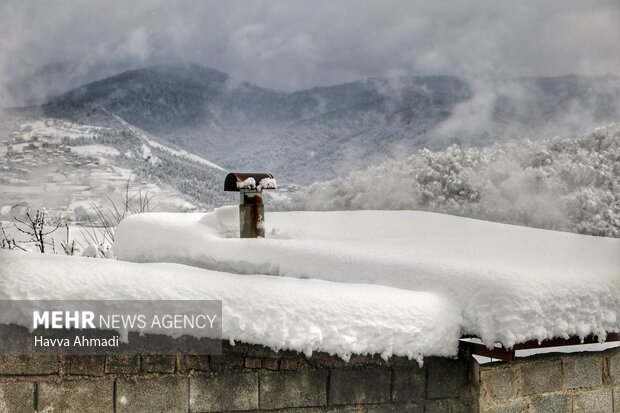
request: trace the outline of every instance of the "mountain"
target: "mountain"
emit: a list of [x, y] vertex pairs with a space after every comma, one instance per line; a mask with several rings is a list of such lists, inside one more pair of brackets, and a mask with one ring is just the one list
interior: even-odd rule
[[[279, 182], [304, 185], [360, 171], [370, 174], [387, 159], [402, 161], [421, 148], [440, 151], [455, 143], [478, 149], [496, 143], [576, 133], [620, 119], [620, 78], [613, 76], [587, 77], [574, 75], [551, 78], [520, 78], [472, 83], [452, 76], [427, 76], [368, 79], [288, 93], [265, 88], [233, 78], [224, 73], [196, 65], [182, 66], [158, 66], [124, 72], [83, 86], [55, 98], [46, 105], [0, 111], [0, 161], [3, 171], [0, 192], [4, 205], [28, 204], [42, 206], [50, 203], [69, 213], [89, 199], [107, 199], [106, 191], [120, 191], [128, 177], [132, 176], [131, 190], [156, 192], [165, 209], [207, 208], [236, 201], [233, 196], [221, 190], [226, 170], [267, 171], [273, 173]], [[397, 193], [396, 186], [407, 187], [405, 175], [397, 178], [382, 177], [381, 183], [368, 176], [366, 190], [380, 184]], [[35, 147], [46, 143], [46, 150], [34, 153]], [[55, 151], [53, 145], [62, 145], [67, 152]], [[79, 197], [75, 188], [85, 190]], [[179, 198], [182, 205], [174, 205]]]
[[105, 211], [118, 208], [122, 211], [128, 198], [132, 210], [183, 211], [207, 208], [236, 202], [236, 197], [222, 191], [226, 171], [212, 162], [177, 148], [163, 144], [147, 132], [132, 125], [98, 105], [74, 106], [64, 105], [61, 110], [57, 107], [36, 107], [16, 109], [0, 113], [0, 166], [2, 173], [0, 180], [0, 221], [24, 216], [26, 212], [45, 208], [55, 217], [88, 224], [101, 221], [97, 215], [95, 206]]
[[[558, 77], [519, 78], [504, 81], [496, 85], [495, 98], [490, 106], [490, 122], [481, 124], [479, 130], [474, 132], [474, 138], [485, 131], [500, 133], [512, 138], [529, 136], [533, 138], [559, 135], [567, 135], [586, 132], [595, 127], [620, 121], [620, 77], [611, 75], [590, 77], [574, 75], [567, 75]], [[491, 141], [496, 141], [498, 137], [493, 137]]]
[[118, 115], [130, 123], [145, 129], [168, 134], [180, 128], [191, 128], [215, 121], [227, 122], [262, 119], [268, 116], [275, 116], [273, 105], [267, 109], [260, 104], [265, 101], [278, 101], [284, 94], [255, 86], [246, 82], [230, 87], [231, 78], [223, 72], [195, 65], [188, 66], [158, 66], [124, 72], [118, 75], [85, 85], [52, 100], [53, 104], [97, 104]]
[[470, 87], [463, 80], [446, 76], [411, 77], [392, 80], [379, 78], [369, 79], [328, 87], [319, 87], [291, 93], [278, 92], [234, 79], [224, 73], [195, 65], [185, 66], [159, 66], [125, 72], [84, 86], [54, 99], [46, 108], [57, 113], [67, 106], [96, 104], [160, 138], [214, 161], [229, 169], [269, 170], [287, 181], [305, 184], [350, 170], [361, 158], [382, 160], [391, 154], [395, 144], [415, 137], [426, 132], [449, 116], [455, 104], [465, 101], [471, 97]]
[[589, 128], [620, 120], [620, 78], [615, 76], [586, 77], [573, 75], [551, 78], [522, 78], [469, 82], [453, 76], [422, 76], [394, 78], [371, 78], [342, 84], [287, 93], [264, 88], [229, 76], [223, 72], [196, 65], [181, 66], [167, 65], [128, 71], [81, 87], [56, 98], [45, 107], [48, 112], [61, 113], [66, 106], [97, 105], [164, 141], [209, 159], [228, 169], [249, 170], [268, 170], [285, 182], [308, 184], [318, 180], [330, 179], [390, 158], [401, 158], [422, 147], [438, 150], [455, 143], [471, 146], [482, 146], [501, 141], [585, 132]]

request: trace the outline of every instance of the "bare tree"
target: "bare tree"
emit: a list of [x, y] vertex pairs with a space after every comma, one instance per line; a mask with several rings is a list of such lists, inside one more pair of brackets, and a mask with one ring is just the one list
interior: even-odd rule
[[0, 227], [3, 237], [0, 241], [0, 248], [3, 249], [7, 249], [11, 250], [18, 249], [23, 251], [27, 251], [24, 248], [17, 244], [17, 243], [14, 238], [9, 238], [5, 231], [4, 225]]
[[[127, 180], [124, 198], [119, 206], [112, 198], [108, 197], [111, 207], [103, 209], [95, 203], [90, 203], [91, 208], [95, 212], [99, 225], [95, 225], [89, 217], [90, 227], [91, 230], [82, 232], [84, 238], [91, 244], [102, 245], [106, 242], [111, 245], [114, 243], [114, 233], [117, 226], [126, 216], [151, 211], [151, 201], [154, 195], [149, 195], [148, 191], [144, 193], [140, 190], [132, 194], [129, 191], [131, 176]], [[97, 227], [97, 231], [93, 230]]]
[[36, 246], [42, 254], [45, 252], [45, 245], [51, 245], [55, 252], [54, 240], [52, 238], [52, 242], [46, 241], [46, 237], [56, 231], [60, 226], [60, 219], [55, 228], [49, 231], [45, 231], [45, 211], [37, 210], [33, 218], [28, 211], [26, 215], [28, 222], [23, 221], [15, 217], [13, 219], [24, 226], [22, 229], [17, 223], [14, 224], [16, 229], [30, 237], [30, 242], [34, 242]]

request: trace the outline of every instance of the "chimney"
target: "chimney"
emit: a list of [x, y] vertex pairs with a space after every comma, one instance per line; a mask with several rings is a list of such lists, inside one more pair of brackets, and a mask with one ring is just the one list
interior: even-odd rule
[[267, 173], [230, 173], [225, 177], [224, 191], [235, 191], [240, 192], [240, 203], [239, 207], [240, 225], [240, 238], [265, 238], [264, 219], [264, 206], [262, 196], [262, 191], [277, 189], [277, 185], [275, 180], [271, 174]]

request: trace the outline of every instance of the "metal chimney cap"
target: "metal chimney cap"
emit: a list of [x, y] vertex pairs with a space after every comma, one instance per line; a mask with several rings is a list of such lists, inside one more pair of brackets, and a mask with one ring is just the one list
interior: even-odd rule
[[224, 186], [224, 191], [234, 191], [238, 192], [241, 190], [256, 190], [260, 191], [264, 189], [277, 189], [277, 184], [272, 174], [268, 173], [244, 173], [232, 172], [227, 175], [225, 179]]

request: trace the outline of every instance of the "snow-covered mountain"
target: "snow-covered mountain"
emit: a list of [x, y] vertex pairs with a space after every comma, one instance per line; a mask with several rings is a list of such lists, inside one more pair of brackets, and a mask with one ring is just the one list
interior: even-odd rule
[[55, 217], [62, 216], [79, 222], [98, 221], [92, 205], [107, 209], [112, 203], [121, 208], [128, 195], [133, 202], [150, 202], [145, 209], [183, 211], [199, 209], [230, 203], [233, 199], [222, 191], [225, 170], [213, 163], [198, 156], [159, 142], [151, 135], [98, 106], [66, 108], [54, 117], [52, 109], [42, 113], [39, 107], [9, 111], [0, 123], [3, 138], [0, 142], [0, 220], [21, 216], [29, 210], [47, 208]]
[[229, 169], [270, 170], [284, 181], [306, 184], [357, 168], [361, 156], [368, 160], [381, 160], [390, 155], [395, 145], [407, 137], [414, 137], [426, 132], [448, 117], [455, 104], [466, 101], [471, 95], [470, 87], [460, 79], [445, 76], [404, 78], [396, 80], [368, 79], [330, 87], [323, 87], [290, 93], [278, 92], [233, 79], [223, 73], [198, 66], [160, 66], [128, 72], [87, 85], [57, 98], [48, 107], [59, 111], [67, 105], [98, 104], [132, 124], [183, 148], [212, 160]]
[[[592, 77], [524, 78], [471, 84], [459, 78], [447, 76], [410, 77], [394, 79], [375, 78], [288, 93], [266, 89], [201, 66], [158, 66], [130, 71], [89, 84], [60, 96], [45, 105], [4, 111], [0, 119], [0, 137], [5, 154], [3, 161], [2, 206], [27, 201], [41, 205], [39, 192], [51, 172], [65, 175], [64, 182], [81, 189], [82, 176], [100, 176], [71, 167], [75, 156], [88, 157], [79, 161], [97, 170], [114, 167], [126, 171], [118, 176], [135, 176], [137, 191], [143, 182], [174, 194], [160, 199], [179, 197], [196, 206], [210, 207], [234, 202], [234, 198], [222, 191], [223, 170], [265, 170], [273, 173], [280, 183], [308, 184], [361, 171], [390, 159], [395, 163], [394, 175], [406, 179], [397, 169], [409, 170], [407, 157], [421, 148], [441, 150], [454, 143], [475, 148], [497, 142], [518, 140], [585, 130], [620, 118], [620, 78], [612, 76]], [[17, 145], [15, 140], [24, 138], [27, 129], [36, 129], [41, 122], [46, 125], [38, 135], [42, 142], [52, 136], [61, 136], [52, 142], [72, 148], [61, 156], [44, 156], [46, 162], [15, 149], [32, 144], [33, 133]], [[100, 180], [86, 187], [121, 187], [117, 178]], [[393, 207], [431, 208], [409, 202], [394, 201]], [[485, 214], [481, 212], [472, 216], [511, 221], [498, 213]], [[377, 184], [370, 178], [359, 191], [375, 191]], [[336, 193], [324, 205], [331, 205], [349, 195]], [[32, 182], [32, 193], [26, 197], [19, 187]], [[457, 209], [438, 208], [447, 212], [467, 214]], [[395, 182], [395, 178], [384, 177], [382, 184]], [[392, 193], [400, 193], [394, 186], [386, 185]], [[609, 234], [607, 229], [588, 232]], [[393, 199], [395, 195], [386, 195], [380, 199]], [[525, 218], [514, 222], [527, 223]]]
[[620, 120], [620, 78], [613, 76], [590, 77], [570, 76], [551, 78], [522, 78], [471, 83], [459, 78], [448, 76], [403, 77], [395, 79], [373, 78], [327, 87], [320, 87], [289, 93], [270, 90], [231, 77], [222, 72], [195, 65], [183, 66], [158, 66], [125, 72], [84, 86], [58, 97], [46, 109], [62, 112], [66, 106], [97, 104], [134, 125], [164, 140], [215, 162], [228, 169], [268, 170], [285, 182], [305, 184], [342, 175], [382, 161], [389, 157], [402, 158], [420, 148], [442, 149], [453, 143], [480, 146], [503, 140], [546, 137], [551, 135], [584, 132], [590, 128]]

